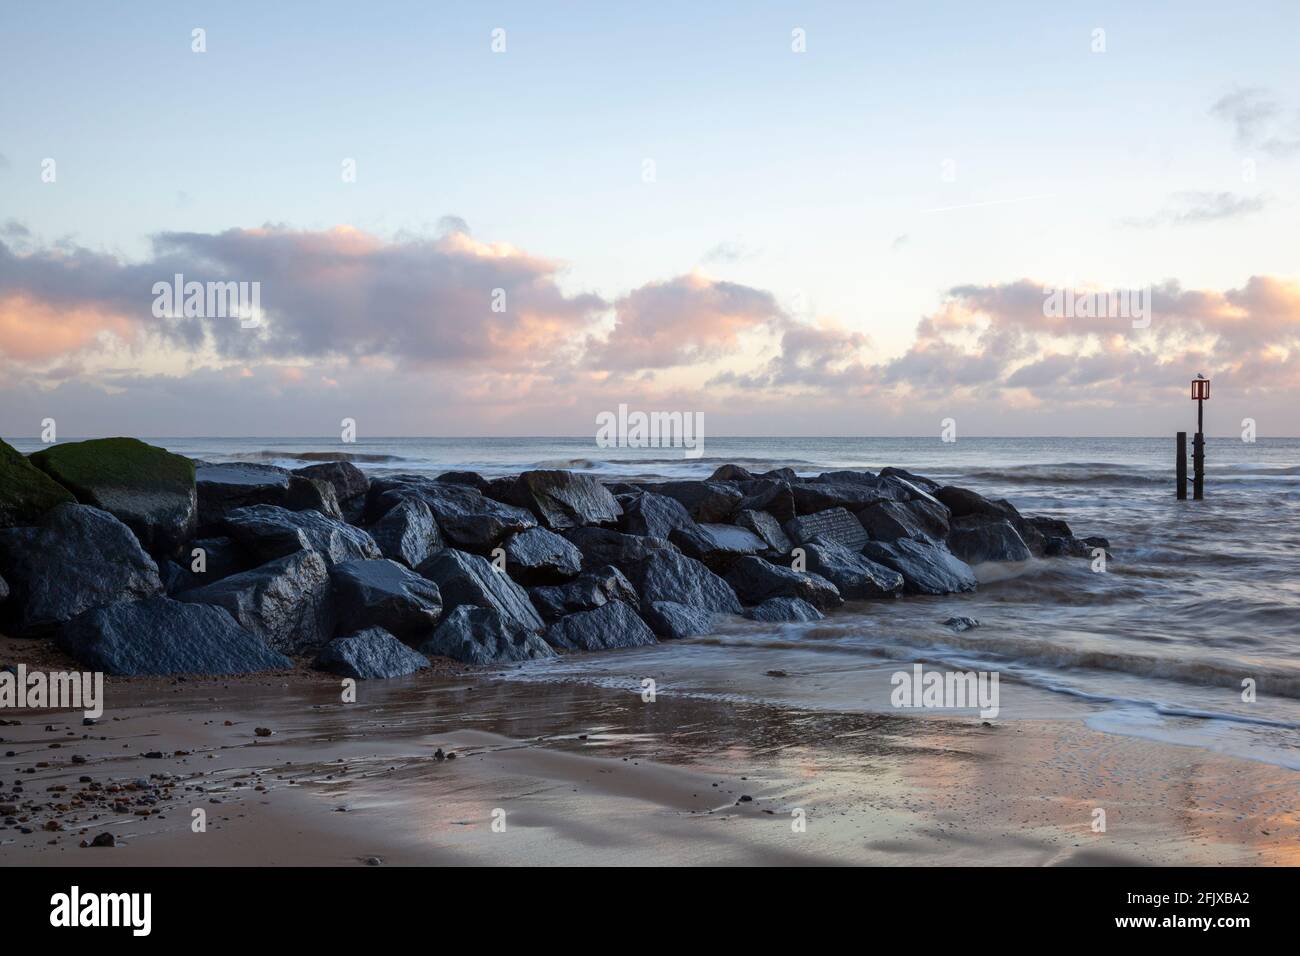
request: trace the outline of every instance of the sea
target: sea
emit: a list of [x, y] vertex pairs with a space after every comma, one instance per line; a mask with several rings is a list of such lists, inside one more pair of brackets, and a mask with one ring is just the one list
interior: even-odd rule
[[[1094, 558], [1057, 558], [975, 568], [981, 584], [976, 593], [849, 603], [815, 623], [773, 625], [727, 619], [708, 636], [632, 650], [568, 656], [504, 669], [503, 679], [538, 682], [586, 682], [637, 693], [696, 695], [724, 701], [766, 702], [791, 711], [899, 711], [896, 687], [918, 662], [926, 670], [997, 673], [1000, 701], [994, 725], [1026, 719], [1081, 720], [1101, 732], [1130, 735], [1300, 769], [1300, 439], [1208, 439], [1205, 500], [1175, 500], [1173, 438], [1086, 438], [708, 438], [698, 458], [679, 448], [599, 448], [588, 438], [360, 438], [348, 444], [320, 438], [150, 438], [151, 443], [206, 461], [255, 461], [293, 467], [342, 457], [373, 474], [471, 469], [489, 477], [538, 468], [566, 468], [605, 479], [646, 480], [706, 477], [726, 462], [757, 472], [786, 466], [807, 477], [829, 470], [895, 467], [1012, 502], [1021, 512], [1065, 519], [1078, 536], [1104, 535], [1110, 545], [1103, 564]], [[919, 718], [980, 718], [971, 710], [910, 709]], [[959, 633], [943, 622], [956, 617], [974, 618], [980, 626]], [[14, 445], [27, 453], [41, 447], [35, 440]]]

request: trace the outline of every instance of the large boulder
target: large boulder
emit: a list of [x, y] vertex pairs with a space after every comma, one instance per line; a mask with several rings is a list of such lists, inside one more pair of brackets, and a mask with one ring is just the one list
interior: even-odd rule
[[983, 515], [996, 518], [1018, 519], [1019, 514], [1009, 503], [992, 501], [973, 491], [953, 486], [943, 486], [935, 493], [935, 497], [950, 509], [953, 519], [972, 515]]
[[642, 646], [657, 643], [654, 633], [629, 605], [621, 601], [612, 601], [594, 610], [581, 612], [564, 617], [550, 627], [544, 634], [546, 642], [556, 648], [574, 651], [594, 651]]
[[745, 557], [734, 563], [725, 578], [742, 602], [749, 605], [759, 604], [773, 597], [794, 597], [802, 599], [822, 611], [837, 607], [843, 603], [843, 599], [833, 583], [817, 574], [806, 571], [796, 571], [783, 565], [777, 565], [757, 557]]
[[333, 637], [335, 621], [329, 569], [323, 557], [317, 551], [298, 552], [205, 586], [184, 591], [174, 596], [180, 602], [218, 606], [225, 609], [243, 627], [262, 637], [271, 647], [288, 655], [319, 647]]
[[623, 573], [613, 566], [606, 566], [598, 570], [585, 572], [573, 581], [558, 585], [534, 587], [529, 592], [530, 599], [545, 621], [553, 621], [565, 615], [594, 609], [614, 600], [624, 601], [633, 606], [639, 606], [639, 598], [635, 589]]
[[892, 542], [868, 542], [863, 549], [863, 555], [900, 573], [904, 580], [904, 592], [911, 594], [944, 594], [976, 590], [977, 581], [970, 567], [956, 557], [943, 545], [927, 541], [902, 538]]
[[365, 498], [370, 482], [365, 473], [353, 463], [346, 461], [331, 461], [311, 465], [294, 470], [294, 474], [310, 479], [325, 481], [332, 486], [335, 497], [345, 516], [352, 520], [353, 515], [359, 515], [363, 508]]
[[487, 479], [475, 472], [462, 470], [453, 470], [438, 475], [435, 480], [439, 482], [469, 486], [485, 493], [489, 487], [489, 483]]
[[868, 539], [867, 533], [859, 520], [843, 508], [833, 508], [821, 512], [797, 517], [786, 523], [783, 529], [789, 538], [797, 545], [802, 545], [816, 538], [834, 541], [851, 550], [859, 551]]
[[482, 557], [453, 549], [445, 549], [421, 564], [418, 569], [419, 573], [437, 584], [443, 601], [444, 611], [450, 611], [462, 605], [470, 605], [491, 609], [497, 612], [508, 625], [532, 631], [539, 631], [544, 626], [526, 591]]
[[740, 511], [749, 510], [768, 513], [782, 523], [790, 520], [796, 516], [796, 509], [790, 481], [761, 478], [746, 482], [741, 482], [738, 486], [744, 495], [739, 507]]
[[556, 652], [532, 629], [519, 626], [514, 620], [504, 617], [494, 609], [466, 604], [458, 606], [448, 613], [435, 631], [418, 649], [424, 655], [446, 657], [469, 664], [499, 664], [554, 657]]
[[60, 628], [57, 644], [85, 667], [117, 676], [137, 676], [179, 674], [224, 675], [284, 669], [293, 665], [289, 659], [269, 648], [262, 637], [241, 626], [222, 608], [201, 604], [188, 604], [160, 596], [144, 600], [118, 603], [84, 612]]
[[681, 639], [694, 636], [709, 635], [713, 630], [714, 613], [671, 601], [655, 601], [645, 610], [645, 621], [658, 637], [666, 639]]
[[181, 575], [174, 590], [185, 590], [206, 585], [249, 569], [250, 565], [243, 550], [231, 538], [224, 536], [194, 539], [185, 546], [177, 561]]
[[527, 510], [486, 497], [473, 487], [433, 480], [424, 477], [405, 475], [373, 480], [367, 498], [367, 514], [377, 519], [402, 500], [414, 498], [423, 501], [429, 508], [444, 538], [454, 547], [484, 553], [497, 546], [507, 535], [536, 526], [536, 518]]
[[621, 508], [609, 490], [594, 477], [561, 470], [535, 470], [521, 473], [516, 479], [510, 493], [510, 502], [527, 509], [535, 515], [544, 527], [553, 530], [564, 530], [581, 526], [607, 524], [616, 521], [621, 513]]
[[435, 583], [394, 561], [387, 559], [348, 561], [335, 565], [330, 571], [337, 617], [336, 632], [344, 635], [376, 626], [412, 644], [418, 643], [434, 629], [442, 613], [442, 597]]
[[219, 525], [229, 511], [252, 505], [282, 505], [288, 492], [291, 474], [285, 469], [260, 463], [231, 463], [211, 464], [203, 463], [198, 465], [195, 476], [200, 531], [210, 531]]
[[739, 614], [741, 609], [740, 603], [730, 585], [699, 561], [673, 551], [656, 551], [628, 570], [628, 577], [640, 596], [642, 609], [647, 610], [657, 601], [668, 601], [687, 605], [704, 611]]
[[583, 556], [583, 568], [589, 570], [612, 565], [626, 572], [652, 555], [661, 551], [676, 552], [677, 548], [666, 540], [649, 536], [625, 534], [607, 528], [576, 528], [566, 532], [565, 537], [579, 549]]
[[677, 546], [682, 553], [702, 561], [712, 569], [720, 573], [739, 557], [762, 553], [769, 550], [766, 542], [751, 530], [736, 525], [726, 524], [700, 523], [688, 529], [675, 529], [670, 536], [670, 542]]
[[111, 513], [129, 527], [143, 546], [153, 554], [172, 556], [195, 534], [197, 507], [194, 464], [191, 460], [132, 438], [109, 438], [53, 445], [31, 455], [31, 462], [76, 496], [78, 501]]
[[674, 498], [653, 492], [642, 492], [628, 498], [624, 506], [619, 530], [625, 533], [667, 539], [674, 530], [694, 527], [696, 523], [684, 506]]
[[823, 613], [803, 599], [790, 597], [772, 597], [745, 611], [745, 617], [751, 620], [766, 623], [802, 623], [818, 621], [826, 617]]
[[739, 465], [729, 463], [718, 466], [708, 480], [713, 481], [744, 481], [753, 480], [755, 476], [745, 468]]
[[11, 593], [3, 608], [6, 633], [17, 637], [40, 636], [92, 607], [152, 597], [163, 591], [158, 568], [127, 526], [108, 513], [91, 506], [64, 502], [47, 511], [36, 526], [0, 529], [0, 571], [9, 583]]
[[384, 557], [400, 562], [413, 569], [445, 545], [431, 511], [425, 502], [416, 498], [410, 498], [399, 502], [368, 528], [369, 532]]
[[227, 534], [259, 561], [265, 562], [306, 549], [318, 551], [330, 565], [349, 560], [383, 557], [378, 547], [367, 532], [313, 510], [294, 512], [274, 505], [254, 505], [233, 510], [227, 514], [223, 526]]
[[681, 480], [661, 482], [649, 486], [649, 490], [671, 497], [683, 505], [694, 520], [700, 522], [728, 522], [740, 508], [744, 495], [734, 485], [716, 481]]
[[558, 582], [574, 577], [581, 571], [583, 556], [577, 547], [563, 537], [544, 528], [539, 527], [525, 530], [510, 536], [502, 546], [505, 553], [506, 569], [512, 578], [526, 585], [539, 585]]
[[1031, 553], [1021, 536], [1009, 520], [977, 514], [953, 518], [951, 529], [947, 541], [949, 549], [960, 559], [971, 565], [987, 562], [1017, 562], [1029, 560]]
[[322, 479], [308, 477], [291, 473], [289, 486], [284, 498], [283, 506], [292, 511], [313, 510], [332, 518], [343, 520], [343, 513], [334, 488], [330, 483]]
[[786, 554], [791, 550], [793, 544], [774, 515], [766, 511], [745, 509], [739, 512], [736, 518], [736, 525], [752, 532], [763, 541], [766, 551], [772, 554]]
[[939, 503], [923, 499], [902, 502], [890, 500], [878, 503], [858, 512], [857, 517], [872, 540], [891, 541], [904, 537], [939, 542], [946, 539], [949, 529], [949, 513], [947, 508]]
[[928, 478], [914, 474], [906, 470], [890, 466], [882, 469], [879, 474], [881, 478], [888, 478], [895, 477], [903, 479], [913, 486], [933, 495], [939, 490], [941, 484]]
[[897, 494], [877, 479], [866, 481], [812, 481], [793, 484], [792, 490], [796, 512], [800, 515], [812, 515], [834, 509], [842, 509], [855, 512], [883, 500], [894, 498]]
[[73, 494], [35, 467], [25, 456], [0, 439], [0, 528], [36, 525], [45, 513], [60, 503], [70, 503], [75, 500]]
[[806, 566], [808, 570], [830, 581], [844, 599], [866, 599], [897, 596], [903, 590], [904, 580], [901, 574], [870, 559], [858, 552], [852, 551], [830, 540], [815, 539], [805, 545]]
[[322, 648], [312, 665], [318, 669], [353, 679], [390, 679], [409, 675], [430, 666], [426, 658], [400, 641], [392, 634], [380, 627], [371, 627], [359, 632], [335, 639]]

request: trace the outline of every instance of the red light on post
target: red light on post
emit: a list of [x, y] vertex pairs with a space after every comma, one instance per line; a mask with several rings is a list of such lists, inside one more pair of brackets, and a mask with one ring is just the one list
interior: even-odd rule
[[1207, 400], [1210, 396], [1210, 380], [1199, 377], [1191, 381], [1192, 389], [1191, 398], [1194, 400]]

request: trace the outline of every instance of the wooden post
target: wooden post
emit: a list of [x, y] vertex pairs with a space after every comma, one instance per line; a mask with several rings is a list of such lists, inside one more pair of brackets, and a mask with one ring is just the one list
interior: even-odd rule
[[1203, 500], [1204, 482], [1204, 435], [1199, 431], [1194, 437], [1193, 450], [1193, 465], [1194, 469], [1193, 486], [1193, 500]]
[[1186, 441], [1187, 433], [1181, 431], [1176, 434], [1176, 495], [1178, 500], [1187, 500], [1187, 460]]

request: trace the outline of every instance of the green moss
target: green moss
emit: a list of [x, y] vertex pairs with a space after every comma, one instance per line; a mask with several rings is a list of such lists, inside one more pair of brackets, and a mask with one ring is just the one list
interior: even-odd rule
[[41, 515], [57, 504], [75, 500], [70, 493], [34, 466], [20, 453], [0, 439], [0, 527], [32, 525], [37, 523]]
[[132, 438], [120, 437], [54, 445], [32, 455], [31, 462], [86, 503], [95, 504], [104, 489], [127, 488], [138, 491], [163, 491], [184, 493], [194, 487], [195, 467], [191, 460]]

